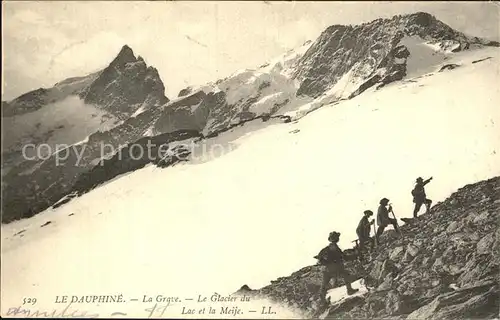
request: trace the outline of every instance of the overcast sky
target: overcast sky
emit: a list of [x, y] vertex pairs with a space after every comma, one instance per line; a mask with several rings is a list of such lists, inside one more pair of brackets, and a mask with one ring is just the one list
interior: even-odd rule
[[499, 40], [499, 20], [500, 4], [490, 2], [459, 2], [455, 3], [437, 2], [357, 2], [187, 2], [108, 2], [44, 1], [40, 2], [2, 2], [3, 48], [3, 81], [2, 100], [9, 100], [25, 92], [42, 87], [48, 87], [65, 78], [87, 74], [105, 67], [118, 52], [123, 45], [127, 44], [150, 65], [157, 68], [166, 88], [166, 95], [170, 98], [177, 96], [179, 90], [189, 85], [198, 85], [224, 77], [239, 69], [255, 67], [293, 47], [299, 46], [307, 40], [313, 40], [328, 26], [334, 24], [356, 24], [394, 15], [419, 11], [429, 12], [456, 29], [471, 35]]

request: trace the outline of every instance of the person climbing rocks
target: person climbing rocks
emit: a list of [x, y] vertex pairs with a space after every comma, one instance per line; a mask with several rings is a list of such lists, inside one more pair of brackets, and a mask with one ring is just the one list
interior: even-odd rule
[[347, 294], [351, 295], [360, 290], [358, 289], [353, 289], [351, 285], [351, 275], [345, 270], [344, 261], [345, 256], [342, 250], [339, 248], [338, 243], [340, 237], [340, 233], [334, 231], [329, 234], [328, 240], [330, 243], [327, 247], [323, 248], [315, 258], [319, 260], [317, 261], [324, 267], [323, 272], [323, 280], [319, 291], [320, 297], [320, 304], [324, 306], [327, 303], [326, 298], [327, 288], [332, 278], [338, 279], [340, 275], [343, 279], [347, 289]]
[[399, 230], [396, 219], [390, 218], [388, 213], [393, 211], [391, 206], [387, 207], [389, 203], [389, 199], [385, 198], [384, 198], [379, 201], [380, 205], [378, 209], [377, 216], [377, 222], [378, 228], [376, 234], [376, 240], [378, 245], [380, 243], [379, 239], [385, 228], [390, 224], [392, 224], [394, 228], [398, 233], [400, 231]]
[[430, 182], [433, 178], [434, 177], [431, 177], [425, 181], [420, 177], [416, 179], [416, 184], [412, 192], [413, 197], [413, 201], [415, 205], [413, 213], [413, 217], [416, 218], [419, 211], [423, 203], [424, 204], [426, 205], [426, 213], [428, 213], [430, 209], [433, 200], [427, 199], [424, 186]]
[[356, 231], [359, 241], [359, 247], [360, 259], [364, 248], [366, 243], [370, 243], [370, 251], [373, 251], [374, 245], [374, 239], [370, 237], [371, 225], [373, 225], [375, 220], [369, 221], [369, 217], [373, 216], [373, 212], [370, 210], [365, 210], [363, 214], [363, 216], [358, 225]]

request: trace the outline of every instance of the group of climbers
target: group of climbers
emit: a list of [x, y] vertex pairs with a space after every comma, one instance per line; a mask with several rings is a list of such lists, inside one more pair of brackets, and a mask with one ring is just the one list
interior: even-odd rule
[[[323, 248], [315, 258], [317, 259], [319, 264], [324, 266], [323, 273], [323, 280], [319, 292], [321, 305], [326, 303], [326, 293], [329, 282], [333, 278], [337, 279], [339, 276], [343, 278], [346, 286], [348, 295], [351, 295], [359, 290], [351, 287], [352, 278], [345, 268], [344, 261], [352, 258], [345, 255], [338, 245], [341, 233], [334, 231], [329, 234], [328, 240], [330, 243], [327, 247]], [[374, 237], [370, 237], [371, 226], [374, 225], [374, 220], [370, 221], [370, 217], [374, 215], [371, 210], [365, 210], [361, 219], [356, 229], [356, 233], [358, 237], [358, 254], [360, 258], [363, 251], [368, 243], [370, 246], [370, 251], [373, 251], [375, 244], [380, 244], [380, 237], [386, 227], [391, 224], [398, 233], [400, 232], [396, 218], [389, 218], [389, 213], [393, 212], [389, 199], [384, 198], [380, 200], [377, 212], [377, 222], [378, 228]], [[415, 205], [412, 217], [416, 218], [422, 204], [426, 204], [426, 213], [429, 212], [432, 202], [426, 195], [424, 186], [432, 180], [432, 177], [424, 181], [421, 177], [416, 179], [416, 184], [411, 193], [413, 197], [413, 202]]]

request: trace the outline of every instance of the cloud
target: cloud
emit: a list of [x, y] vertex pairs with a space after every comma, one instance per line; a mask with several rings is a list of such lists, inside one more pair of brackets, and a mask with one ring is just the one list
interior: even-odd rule
[[66, 35], [56, 28], [42, 15], [31, 10], [23, 9], [9, 14], [5, 14], [3, 23], [4, 29], [3, 35], [4, 49], [4, 71], [7, 82], [4, 87], [5, 93], [3, 95], [12, 97], [33, 88], [29, 87], [37, 78], [40, 86], [49, 85], [50, 74], [46, 74], [46, 69], [47, 63], [50, 59], [52, 50], [57, 50], [60, 45], [68, 41]]
[[8, 22], [10, 19], [13, 23], [18, 22], [22, 24], [28, 24], [40, 26], [45, 26], [49, 25], [45, 18], [41, 15], [31, 10], [20, 10], [13, 15], [11, 19], [7, 18]]
[[71, 37], [71, 29], [61, 29], [61, 24], [51, 22], [42, 15], [31, 10], [24, 9], [14, 13], [4, 19], [4, 77], [5, 81], [3, 85], [2, 99], [10, 100], [23, 93], [41, 87], [49, 87], [62, 80], [69, 77], [84, 75], [103, 67], [116, 55], [125, 43], [121, 37], [113, 32], [99, 32], [86, 38], [84, 34], [73, 33]]
[[47, 68], [46, 72], [50, 74], [52, 78], [57, 79], [78, 75], [83, 75], [87, 73], [104, 67], [111, 62], [114, 57], [118, 53], [120, 49], [126, 42], [122, 37], [112, 32], [99, 32], [99, 33], [87, 39], [79, 40], [69, 44], [61, 49], [57, 53], [53, 54], [46, 64]]

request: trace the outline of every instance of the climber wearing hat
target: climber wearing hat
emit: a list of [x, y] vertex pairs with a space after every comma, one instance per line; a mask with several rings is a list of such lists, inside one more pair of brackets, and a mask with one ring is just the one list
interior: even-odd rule
[[415, 219], [423, 203], [424, 204], [426, 205], [426, 213], [428, 213], [430, 209], [433, 200], [427, 199], [424, 187], [427, 184], [434, 178], [431, 177], [425, 181], [420, 177], [416, 179], [416, 184], [412, 192], [413, 197], [413, 201], [415, 204], [413, 215]]
[[386, 207], [389, 203], [389, 199], [385, 198], [384, 198], [379, 201], [380, 205], [378, 209], [377, 216], [377, 222], [378, 228], [376, 234], [376, 238], [377, 244], [380, 243], [379, 238], [380, 236], [388, 225], [388, 224], [392, 224], [395, 230], [399, 232], [396, 219], [389, 218], [389, 212], [392, 212], [392, 208], [389, 204], [389, 208]]
[[337, 244], [339, 240], [340, 233], [334, 231], [329, 234], [328, 240], [330, 243], [327, 247], [323, 248], [315, 258], [318, 259], [319, 263], [324, 266], [323, 273], [323, 281], [319, 292], [320, 296], [320, 301], [322, 304], [326, 304], [326, 300], [327, 286], [332, 278], [336, 279], [340, 276], [343, 278], [347, 289], [347, 294], [351, 295], [358, 291], [358, 289], [353, 289], [351, 285], [351, 275], [345, 270], [344, 261], [344, 254]]
[[361, 253], [363, 249], [366, 242], [370, 242], [371, 246], [370, 250], [373, 250], [374, 244], [373, 240], [370, 236], [370, 231], [371, 227], [370, 226], [374, 224], [374, 220], [370, 221], [369, 220], [369, 216], [373, 216], [373, 212], [370, 210], [365, 210], [364, 215], [360, 221], [357, 227], [356, 231], [359, 241], [359, 252]]

